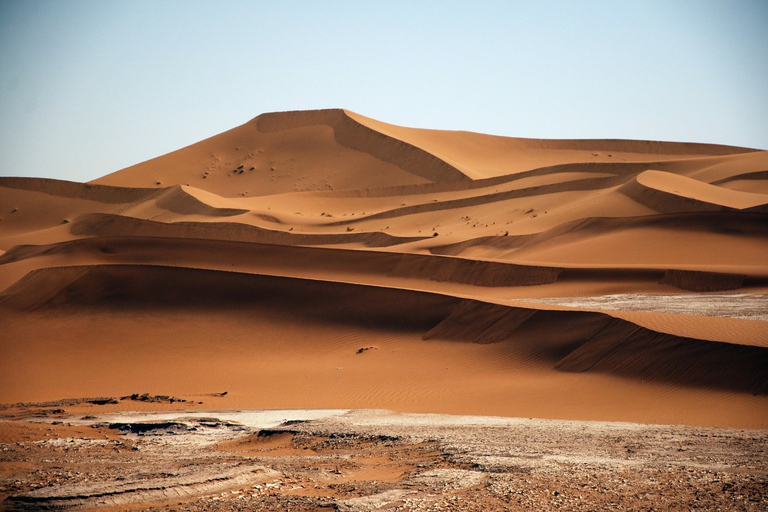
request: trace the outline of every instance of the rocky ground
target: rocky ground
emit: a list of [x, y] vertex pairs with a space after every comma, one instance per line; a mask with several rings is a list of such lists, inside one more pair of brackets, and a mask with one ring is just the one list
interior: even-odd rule
[[37, 408], [6, 409], [0, 424], [0, 508], [7, 510], [84, 509], [117, 510], [374, 510], [768, 510], [768, 432], [673, 426], [407, 414], [372, 411], [238, 411], [199, 413], [123, 413], [75, 415], [63, 409], [43, 416]]
[[563, 305], [573, 307], [602, 310], [643, 311], [691, 315], [734, 318], [752, 320], [768, 321], [768, 293], [708, 293], [702, 294], [668, 295], [654, 294], [623, 294], [583, 297], [565, 297], [524, 299], [528, 302]]

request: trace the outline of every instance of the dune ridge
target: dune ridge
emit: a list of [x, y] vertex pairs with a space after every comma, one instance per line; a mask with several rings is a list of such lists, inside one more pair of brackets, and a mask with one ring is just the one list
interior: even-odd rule
[[[364, 247], [392, 249], [396, 243], [379, 234], [337, 235], [283, 235], [298, 238], [279, 243], [280, 237], [253, 229], [245, 230], [234, 224], [229, 239], [224, 225], [217, 232], [208, 228], [208, 223], [174, 226], [165, 232], [165, 225], [146, 221], [136, 224], [129, 219], [124, 223], [120, 217], [106, 217], [89, 234], [94, 235], [103, 227], [98, 236], [40, 246], [17, 246], [0, 256], [0, 264], [15, 265], [23, 272], [65, 262], [70, 265], [89, 264], [93, 262], [104, 264], [130, 264], [150, 261], [166, 265], [176, 265], [183, 259], [183, 266], [210, 269], [228, 269], [252, 273], [276, 273], [293, 276], [328, 276], [332, 279], [400, 287], [406, 286], [429, 290], [443, 283], [464, 284], [482, 288], [532, 287], [549, 284], [615, 280], [617, 284], [624, 280], [632, 280], [626, 291], [644, 281], [648, 286], [671, 284], [681, 289], [700, 291], [739, 289], [746, 281], [750, 286], [768, 285], [768, 276], [764, 274], [730, 274], [721, 272], [654, 268], [613, 268], [609, 267], [573, 268], [518, 264], [451, 257], [433, 257], [417, 254], [400, 254], [389, 250], [369, 252], [362, 259], [358, 251], [333, 246], [348, 244], [354, 235]], [[81, 233], [76, 224], [73, 229]]]
[[[741, 391], [759, 395], [768, 394], [768, 345], [744, 345], [692, 339], [659, 332], [598, 312], [545, 310], [504, 306], [430, 293], [363, 285], [186, 268], [137, 265], [92, 265], [80, 267], [45, 268], [30, 274], [0, 296], [0, 307], [23, 311], [131, 309], [248, 309], [260, 304], [268, 309], [279, 309], [280, 303], [301, 304], [316, 321], [359, 325], [365, 329], [412, 330], [426, 340], [448, 340], [479, 344], [505, 344], [505, 350], [515, 353], [533, 364], [568, 372], [601, 372], [625, 377], [636, 376], [650, 380]], [[328, 299], [337, 302], [341, 296], [344, 310], [327, 306]], [[565, 327], [558, 334], [551, 332], [552, 323]]]
[[277, 132], [319, 124], [331, 126], [336, 142], [347, 148], [371, 154], [378, 159], [395, 165], [411, 173], [436, 183], [468, 181], [467, 176], [458, 169], [427, 151], [404, 140], [395, 138], [361, 123], [346, 111], [339, 109], [333, 109], [322, 111], [298, 112], [286, 112], [262, 115], [255, 119], [260, 132]]
[[193, 238], [265, 243], [281, 245], [327, 245], [351, 243], [359, 243], [371, 247], [384, 247], [421, 240], [428, 237], [399, 237], [380, 232], [348, 232], [335, 234], [313, 233], [295, 233], [236, 223], [217, 223], [213, 225], [207, 222], [183, 222], [165, 223], [111, 214], [94, 214], [79, 216], [72, 225], [73, 234], [95, 236], [147, 236], [169, 238]]
[[[190, 215], [195, 214], [219, 217], [229, 217], [244, 214], [250, 210], [237, 208], [235, 204], [225, 201], [221, 201], [220, 197], [190, 187], [180, 186], [175, 186], [160, 195], [156, 200], [156, 205], [160, 208], [184, 215]], [[226, 206], [220, 206], [222, 202]]]
[[666, 172], [647, 170], [622, 187], [621, 191], [630, 197], [660, 212], [666, 213], [700, 211], [742, 210], [764, 213], [768, 211], [768, 195], [757, 193], [744, 192], [732, 190], [698, 181], [694, 179]]
[[[63, 390], [77, 397], [133, 394], [136, 387], [174, 396], [230, 389], [223, 403], [238, 407], [366, 407], [409, 411], [706, 424], [768, 428], [768, 329], [763, 319], [720, 318], [716, 309], [664, 312], [644, 305], [663, 295], [703, 297], [715, 291], [759, 309], [768, 296], [768, 189], [765, 185], [768, 151], [708, 144], [610, 140], [537, 140], [452, 131], [398, 127], [341, 109], [263, 114], [225, 133], [86, 183], [34, 178], [0, 178], [0, 323], [7, 326], [0, 338], [0, 402], [51, 401]], [[632, 309], [608, 308], [574, 299], [614, 295], [634, 299]]]
[[0, 187], [38, 192], [54, 196], [88, 200], [106, 203], [128, 203], [145, 200], [158, 194], [156, 189], [128, 187], [118, 187], [43, 178], [5, 177], [0, 177]]
[[433, 254], [459, 256], [467, 250], [476, 247], [485, 247], [507, 252], [549, 242], [564, 244], [571, 240], [599, 235], [608, 236], [634, 230], [663, 230], [668, 232], [705, 233], [726, 233], [735, 237], [762, 239], [768, 235], [768, 218], [761, 212], [730, 213], [724, 210], [708, 211], [678, 212], [636, 217], [595, 217], [583, 218], [564, 223], [540, 232], [528, 234], [504, 236], [495, 235], [478, 237], [444, 245], [435, 245], [429, 249]]

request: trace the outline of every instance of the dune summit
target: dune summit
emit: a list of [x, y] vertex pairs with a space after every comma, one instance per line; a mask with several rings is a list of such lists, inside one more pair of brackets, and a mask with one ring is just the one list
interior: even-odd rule
[[76, 397], [174, 396], [188, 400], [189, 407], [381, 409], [416, 412], [768, 428], [768, 151], [706, 144], [612, 140], [537, 140], [394, 126], [343, 110], [266, 113], [236, 128], [174, 152], [85, 183], [33, 178], [0, 178], [0, 403], [43, 402]]

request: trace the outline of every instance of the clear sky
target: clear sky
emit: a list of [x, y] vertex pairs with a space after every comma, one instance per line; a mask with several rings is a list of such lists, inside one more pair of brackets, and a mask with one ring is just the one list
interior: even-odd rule
[[0, 0], [0, 175], [43, 176], [83, 182], [199, 141], [270, 111], [342, 107], [379, 120], [407, 126], [467, 130], [511, 136], [551, 138], [618, 138], [710, 142], [768, 149], [768, 0], [450, 1], [346, 1]]

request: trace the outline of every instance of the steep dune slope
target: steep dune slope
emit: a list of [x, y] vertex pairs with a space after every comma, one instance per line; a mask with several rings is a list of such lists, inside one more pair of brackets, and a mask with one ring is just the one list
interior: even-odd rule
[[501, 137], [468, 132], [416, 129], [397, 126], [370, 119], [348, 111], [349, 116], [366, 126], [419, 147], [452, 164], [474, 179], [506, 175], [537, 168], [567, 163], [651, 162], [714, 155], [728, 155], [752, 152], [745, 148], [701, 144], [619, 140], [548, 140]]
[[729, 210], [740, 210], [763, 213], [768, 212], [768, 195], [760, 193], [746, 192], [729, 189], [671, 173], [652, 170], [648, 170], [640, 174], [621, 189], [622, 193], [655, 210], [664, 213]]
[[95, 180], [96, 184], [116, 185], [142, 183], [147, 186], [190, 185], [225, 196], [254, 196], [294, 191], [334, 189], [365, 188], [433, 182], [469, 181], [464, 175], [443, 161], [417, 148], [356, 123], [341, 110], [264, 114], [241, 126], [191, 146]]

